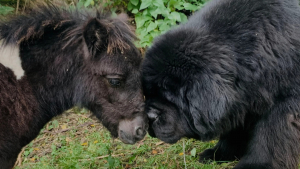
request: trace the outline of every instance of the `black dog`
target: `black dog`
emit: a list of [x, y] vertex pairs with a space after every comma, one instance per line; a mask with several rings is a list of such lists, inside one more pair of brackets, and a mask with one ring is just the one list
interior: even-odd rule
[[273, 169], [297, 169], [300, 150], [300, 31], [300, 12], [297, 0], [214, 0], [190, 18], [188, 22], [177, 27], [156, 39], [152, 47], [148, 50], [143, 66], [143, 86], [146, 99], [146, 111], [150, 120], [149, 134], [169, 143], [174, 143], [183, 137], [194, 138], [205, 141], [219, 137], [219, 143], [212, 149], [208, 149], [201, 154], [200, 161], [208, 160], [227, 161], [238, 159], [240, 161], [235, 169], [249, 168], [258, 169], [266, 168]]

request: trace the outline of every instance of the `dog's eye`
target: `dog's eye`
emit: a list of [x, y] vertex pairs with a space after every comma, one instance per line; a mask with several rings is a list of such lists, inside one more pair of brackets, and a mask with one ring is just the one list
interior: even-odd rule
[[117, 88], [121, 86], [121, 79], [117, 78], [108, 78], [108, 81], [111, 86], [115, 88]]

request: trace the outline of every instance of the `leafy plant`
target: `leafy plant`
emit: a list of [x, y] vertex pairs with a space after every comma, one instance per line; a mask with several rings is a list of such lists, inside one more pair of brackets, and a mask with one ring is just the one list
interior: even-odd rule
[[2, 6], [0, 3], [0, 15], [4, 15], [11, 14], [15, 9], [12, 7], [6, 6]]
[[111, 9], [109, 10], [113, 13], [115, 13], [118, 8], [123, 7], [127, 7], [128, 1], [129, 0], [79, 0], [77, 4], [77, 6], [81, 8], [82, 7], [88, 8], [92, 7], [96, 7], [100, 6], [104, 8]]
[[137, 45], [140, 47], [146, 47], [150, 45], [155, 37], [165, 32], [179, 23], [187, 21], [187, 16], [191, 14], [195, 11], [202, 7], [202, 6], [207, 0], [130, 0], [127, 7], [128, 11], [131, 11], [131, 13], [135, 14], [136, 32], [140, 39], [140, 41]]

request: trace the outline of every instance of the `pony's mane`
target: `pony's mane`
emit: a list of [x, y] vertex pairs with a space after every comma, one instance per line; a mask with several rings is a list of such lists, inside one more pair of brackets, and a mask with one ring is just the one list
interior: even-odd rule
[[125, 20], [110, 17], [110, 14], [101, 10], [73, 9], [62, 8], [52, 4], [45, 5], [40, 5], [35, 8], [29, 13], [25, 15], [16, 16], [8, 21], [0, 21], [0, 40], [3, 40], [3, 44], [19, 44], [26, 41], [38, 39], [44, 36], [47, 36], [47, 31], [59, 31], [61, 39], [65, 41], [64, 48], [71, 44], [82, 39], [83, 34], [86, 24], [90, 19], [95, 18], [102, 24], [105, 25], [107, 32], [107, 53], [113, 53], [118, 50], [123, 51], [134, 47], [133, 41], [137, 39], [133, 32], [131, 27], [127, 24]]

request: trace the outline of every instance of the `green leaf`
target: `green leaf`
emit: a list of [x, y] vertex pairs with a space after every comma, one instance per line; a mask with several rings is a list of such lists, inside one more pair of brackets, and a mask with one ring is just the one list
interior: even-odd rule
[[137, 6], [139, 2], [139, 0], [130, 0], [131, 3], [135, 6]]
[[170, 0], [168, 3], [168, 8], [175, 8], [179, 10], [182, 10], [183, 8], [183, 4], [182, 6], [183, 2], [176, 0]]
[[51, 147], [52, 150], [51, 155], [57, 154], [56, 153], [56, 146], [52, 144]]
[[163, 6], [159, 7], [159, 9], [163, 17], [167, 18], [170, 14], [171, 9], [170, 11], [170, 9]]
[[227, 167], [231, 164], [229, 163], [225, 162], [227, 163], [221, 163], [220, 165], [223, 167]]
[[34, 149], [32, 148], [30, 148], [29, 153], [32, 153]]
[[146, 42], [147, 40], [150, 44], [153, 40], [153, 37], [149, 34], [145, 36]]
[[114, 167], [115, 159], [113, 157], [109, 156], [107, 160], [109, 164], [109, 167], [112, 168]]
[[161, 14], [160, 9], [156, 7], [151, 7], [153, 8], [149, 8], [148, 10], [151, 15], [152, 16], [156, 19], [158, 14]]
[[134, 162], [136, 157], [136, 154], [135, 154], [131, 156], [128, 160], [130, 164]]
[[84, 7], [86, 7], [90, 5], [92, 1], [93, 0], [86, 0], [84, 4]]
[[138, 28], [139, 28], [143, 26], [146, 21], [152, 20], [152, 17], [148, 16], [136, 15], [135, 20], [137, 29]]
[[157, 37], [157, 36], [161, 35], [161, 32], [157, 30], [153, 30], [155, 31], [151, 31], [150, 34], [153, 38]]
[[151, 0], [142, 0], [141, 7], [140, 5], [140, 10], [144, 9], [151, 5]]
[[56, 147], [53, 143], [51, 146], [52, 151], [56, 150]]
[[143, 42], [141, 42], [141, 47], [147, 47], [151, 45], [151, 43], [147, 41]]
[[165, 6], [163, 1], [161, 0], [153, 0], [153, 5], [157, 7], [164, 6]]
[[168, 26], [168, 23], [163, 23], [159, 26], [159, 30], [163, 32], [169, 30], [171, 28], [169, 24]]
[[176, 12], [171, 12], [170, 16], [167, 18], [178, 21], [180, 22], [181, 20], [180, 13]]
[[180, 13], [181, 22], [186, 22], [188, 20], [186, 15], [182, 13]]
[[142, 38], [148, 34], [147, 29], [148, 28], [143, 27], [138, 29], [137, 28], [136, 32], [139, 36], [140, 39], [144, 39]]
[[83, 7], [85, 2], [83, 1], [85, 0], [79, 0], [79, 1], [76, 6], [79, 8], [82, 8]]
[[134, 14], [138, 13], [139, 12], [138, 9], [133, 9], [131, 12]]
[[157, 23], [153, 22], [150, 22], [150, 23], [147, 28], [147, 32], [149, 32], [153, 30], [157, 27]]
[[160, 19], [159, 19], [155, 20], [155, 21], [159, 27], [161, 24], [164, 24], [164, 20]]
[[191, 151], [191, 156], [194, 157], [196, 156], [196, 148], [193, 148]]
[[27, 156], [31, 153], [28, 151], [24, 151], [24, 155]]
[[183, 3], [184, 9], [194, 11], [198, 9], [199, 7], [195, 5], [188, 3], [184, 3], [184, 5]]
[[127, 6], [127, 10], [130, 11], [132, 10], [134, 6], [133, 5], [130, 1]]
[[144, 10], [143, 9], [142, 15], [147, 16], [149, 16], [148, 8]]
[[14, 8], [8, 6], [4, 6], [0, 5], [0, 15], [6, 15], [14, 11]]
[[54, 128], [58, 128], [59, 126], [59, 122], [57, 120], [53, 120], [55, 121], [52, 121], [52, 126], [53, 124]]

